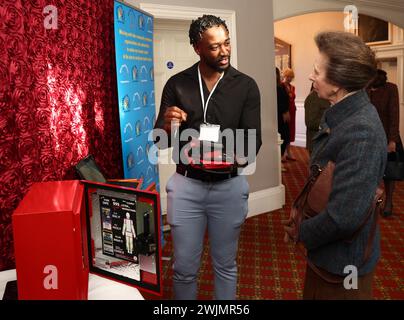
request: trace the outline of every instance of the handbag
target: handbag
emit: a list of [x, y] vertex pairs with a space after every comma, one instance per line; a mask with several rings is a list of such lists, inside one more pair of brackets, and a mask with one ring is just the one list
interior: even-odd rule
[[311, 172], [313, 176], [310, 188], [307, 195], [307, 199], [304, 205], [303, 211], [305, 215], [305, 218], [313, 217], [324, 210], [328, 202], [329, 197], [332, 188], [333, 174], [335, 167], [335, 162], [329, 161], [325, 167], [321, 168], [317, 165], [313, 165], [311, 168]]
[[[295, 229], [298, 231], [303, 220], [312, 218], [321, 213], [326, 208], [332, 188], [333, 176], [335, 168], [335, 162], [329, 161], [323, 168], [318, 165], [312, 165], [310, 174], [302, 190], [293, 203], [290, 216], [294, 224]], [[378, 187], [372, 202], [363, 221], [350, 238], [345, 239], [346, 242], [351, 243], [366, 224], [369, 219], [373, 218], [372, 224], [364, 254], [362, 265], [364, 265], [370, 256], [374, 237], [375, 236], [378, 217], [383, 210], [384, 196], [384, 190]], [[339, 276], [333, 275], [320, 269], [310, 261], [304, 251], [297, 247], [305, 257], [308, 264], [314, 272], [327, 282], [332, 283], [343, 283], [343, 278]], [[298, 235], [294, 240], [297, 245]]]
[[404, 157], [403, 152], [392, 152], [387, 155], [389, 156], [388, 157], [386, 167], [384, 175], [384, 179], [389, 180], [399, 181], [404, 180]]

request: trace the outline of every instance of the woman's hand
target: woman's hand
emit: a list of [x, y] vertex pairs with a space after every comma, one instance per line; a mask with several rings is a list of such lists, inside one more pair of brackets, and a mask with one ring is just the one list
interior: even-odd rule
[[388, 150], [388, 152], [396, 152], [396, 142], [392, 141], [390, 141], [387, 148]]
[[301, 218], [298, 212], [295, 208], [292, 208], [290, 216], [288, 220], [282, 220], [281, 222], [284, 227], [285, 233], [284, 238], [284, 242], [286, 243], [293, 242], [291, 243], [296, 243], [298, 242], [299, 234], [299, 230]]
[[292, 219], [291, 218], [288, 220], [282, 220], [281, 222], [284, 226], [285, 233], [284, 237], [284, 241], [285, 243], [294, 242], [295, 234], [295, 229], [293, 226], [294, 223]]

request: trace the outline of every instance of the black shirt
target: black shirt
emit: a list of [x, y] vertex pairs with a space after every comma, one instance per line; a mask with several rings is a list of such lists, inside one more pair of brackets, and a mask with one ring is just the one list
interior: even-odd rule
[[284, 86], [280, 85], [277, 85], [277, 107], [278, 125], [278, 129], [282, 127], [282, 126], [286, 124], [283, 119], [283, 114], [289, 112], [289, 96]]
[[[251, 155], [249, 155], [249, 162], [254, 159], [260, 148], [261, 144], [260, 93], [256, 82], [250, 77], [242, 73], [230, 66], [225, 72], [223, 77], [218, 84], [209, 102], [206, 113], [206, 122], [220, 125], [220, 130], [230, 129], [234, 130], [239, 129], [256, 129], [256, 133], [255, 137], [248, 137], [247, 131], [244, 132], [244, 156], [247, 156], [248, 147], [248, 141], [256, 137], [256, 152], [251, 160]], [[187, 113], [187, 120], [181, 123], [179, 134], [185, 129], [192, 128], [199, 132], [200, 126], [204, 121], [203, 111], [198, 76], [198, 62], [191, 67], [171, 77], [167, 82], [163, 90], [159, 114], [154, 128], [162, 129], [164, 125], [164, 114], [167, 107], [176, 106]], [[206, 104], [209, 92], [203, 80], [202, 79], [205, 99]], [[184, 144], [180, 142], [180, 147]], [[169, 147], [160, 145], [159, 147]]]

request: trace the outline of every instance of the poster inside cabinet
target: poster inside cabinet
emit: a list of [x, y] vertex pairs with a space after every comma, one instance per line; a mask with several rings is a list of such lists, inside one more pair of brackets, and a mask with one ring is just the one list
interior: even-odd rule
[[86, 188], [87, 224], [89, 260], [90, 271], [112, 279], [120, 281], [159, 295], [162, 293], [161, 282], [161, 241], [159, 236], [160, 224], [160, 206], [158, 193], [114, 185], [83, 181]]

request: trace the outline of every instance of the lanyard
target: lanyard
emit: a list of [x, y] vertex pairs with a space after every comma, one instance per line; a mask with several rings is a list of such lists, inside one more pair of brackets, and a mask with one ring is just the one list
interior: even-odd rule
[[206, 117], [207, 107], [210, 99], [218, 84], [223, 77], [224, 76], [224, 72], [223, 71], [220, 77], [211, 91], [205, 104], [203, 89], [202, 85], [201, 72], [200, 74], [199, 64], [198, 66], [198, 75], [200, 90], [201, 97], [203, 110], [204, 116], [204, 123], [206, 123]]

